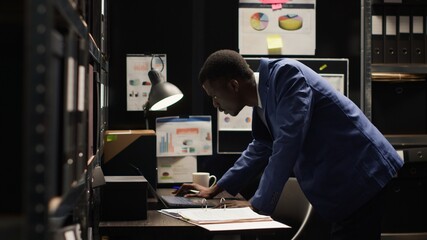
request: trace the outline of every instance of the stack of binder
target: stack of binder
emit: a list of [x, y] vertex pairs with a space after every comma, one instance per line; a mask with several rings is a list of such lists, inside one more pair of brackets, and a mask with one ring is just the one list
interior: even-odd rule
[[371, 39], [372, 45], [371, 47], [372, 51], [372, 63], [383, 63], [384, 61], [384, 49], [383, 45], [384, 40], [383, 35], [383, 13], [382, 8], [377, 7], [372, 9], [372, 41]]
[[398, 63], [411, 63], [411, 30], [410, 26], [411, 26], [410, 22], [411, 18], [410, 12], [406, 9], [402, 9], [399, 13], [398, 20], [398, 40], [397, 38], [398, 44]]
[[409, 63], [422, 64], [427, 63], [427, 56], [425, 52], [427, 48], [427, 7], [423, 5], [382, 4], [384, 5], [374, 5], [372, 9], [372, 59], [372, 63]]
[[425, 22], [424, 19], [427, 15], [423, 9], [418, 9], [414, 8], [412, 13], [411, 20], [411, 63], [425, 63], [425, 47], [426, 49], [425, 43], [426, 39], [425, 26], [424, 27]]
[[384, 18], [383, 16], [384, 23], [383, 21], [384, 29], [384, 40], [383, 44], [384, 48], [384, 63], [397, 63], [397, 55], [398, 50], [397, 35], [398, 30], [397, 27], [397, 13], [396, 9], [392, 6], [388, 5], [384, 6]]

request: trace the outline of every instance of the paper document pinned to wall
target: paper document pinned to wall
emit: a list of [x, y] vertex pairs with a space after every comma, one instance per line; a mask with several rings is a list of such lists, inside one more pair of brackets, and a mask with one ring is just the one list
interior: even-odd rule
[[316, 46], [316, 0], [296, 0], [290, 1], [285, 4], [280, 4], [281, 8], [274, 9], [271, 4], [262, 3], [258, 0], [239, 0], [239, 48], [241, 54], [251, 54], [264, 55], [268, 54], [275, 55], [314, 55]]
[[184, 156], [182, 157], [157, 157], [158, 183], [177, 183], [192, 182], [192, 173], [197, 171], [197, 161], [196, 156]]
[[212, 129], [211, 116], [191, 116], [187, 117], [162, 117], [156, 119], [157, 153], [157, 157], [174, 156], [205, 155], [212, 155]]
[[166, 54], [144, 55], [146, 54], [128, 54], [126, 57], [126, 73], [127, 103], [127, 111], [143, 111], [143, 107], [148, 100], [148, 96], [151, 89], [152, 84], [149, 78], [148, 73], [151, 69], [157, 70], [163, 79], [167, 80], [167, 75]]

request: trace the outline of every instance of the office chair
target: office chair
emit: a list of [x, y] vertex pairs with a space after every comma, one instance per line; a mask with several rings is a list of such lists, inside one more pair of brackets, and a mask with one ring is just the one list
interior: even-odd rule
[[290, 177], [285, 185], [278, 203], [275, 210], [272, 215], [272, 218], [277, 221], [282, 222], [292, 227], [293, 230], [290, 236], [290, 240], [301, 240], [306, 229], [307, 224], [309, 219], [312, 214], [312, 207], [310, 203], [309, 203], [301, 189], [297, 180], [295, 177]]

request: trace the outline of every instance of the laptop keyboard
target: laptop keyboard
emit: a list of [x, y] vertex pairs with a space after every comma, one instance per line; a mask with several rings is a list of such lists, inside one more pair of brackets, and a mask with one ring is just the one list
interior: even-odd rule
[[213, 207], [217, 204], [212, 201], [208, 200], [204, 204], [203, 202], [203, 198], [190, 198], [179, 196], [161, 196], [161, 197], [165, 204], [169, 207], [201, 207], [205, 204], [209, 207]]

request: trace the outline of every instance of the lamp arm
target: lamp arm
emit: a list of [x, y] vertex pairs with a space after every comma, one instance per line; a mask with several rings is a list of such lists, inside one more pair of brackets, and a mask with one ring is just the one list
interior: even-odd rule
[[148, 100], [143, 106], [143, 111], [145, 123], [145, 129], [147, 129], [148, 131], [149, 127], [148, 114], [150, 106], [150, 104]]

